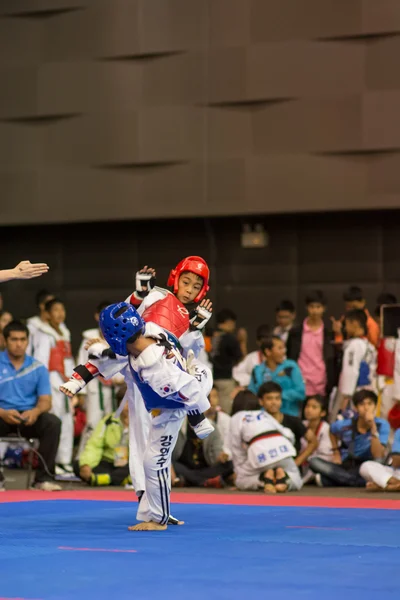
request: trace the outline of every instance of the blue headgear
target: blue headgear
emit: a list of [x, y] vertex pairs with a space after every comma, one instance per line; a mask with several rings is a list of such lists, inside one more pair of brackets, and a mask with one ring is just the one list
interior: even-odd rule
[[144, 333], [145, 327], [145, 323], [141, 317], [133, 306], [124, 302], [121, 302], [107, 307], [101, 312], [100, 317], [99, 324], [104, 337], [114, 353], [119, 355], [128, 356], [127, 344], [131, 337], [139, 332]]

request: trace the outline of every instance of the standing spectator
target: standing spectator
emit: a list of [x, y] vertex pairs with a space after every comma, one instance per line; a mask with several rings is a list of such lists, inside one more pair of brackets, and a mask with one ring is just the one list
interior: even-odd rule
[[372, 491], [400, 491], [400, 430], [398, 429], [395, 433], [390, 455], [388, 458], [388, 464], [385, 465], [375, 461], [367, 461], [363, 463], [360, 468], [360, 474], [367, 482], [367, 490]]
[[217, 328], [213, 335], [212, 344], [211, 358], [213, 365], [213, 370], [214, 382], [219, 392], [221, 409], [230, 415], [232, 402], [231, 394], [235, 386], [235, 383], [232, 374], [233, 367], [241, 360], [242, 356], [240, 345], [235, 335], [236, 323], [237, 318], [234, 312], [228, 309], [225, 309], [216, 314]]
[[[343, 299], [345, 304], [345, 311], [347, 312], [355, 310], [362, 310], [365, 314], [366, 318], [367, 334], [368, 340], [376, 347], [378, 346], [380, 333], [380, 329], [378, 324], [370, 314], [366, 306], [366, 301], [363, 292], [359, 286], [350, 286], [343, 295]], [[336, 343], [342, 343], [344, 338], [343, 333], [343, 323], [346, 317], [336, 320], [332, 317], [331, 317]]]
[[363, 462], [370, 460], [383, 460], [390, 430], [388, 422], [375, 416], [378, 397], [372, 390], [360, 390], [354, 394], [353, 402], [357, 410], [357, 416], [351, 419], [339, 420], [332, 424], [330, 428], [334, 455], [334, 462], [329, 462], [321, 458], [310, 458], [310, 466], [313, 472], [320, 476], [318, 478], [322, 486], [338, 486], [361, 487], [365, 486], [365, 481], [360, 473], [360, 467]]
[[[350, 405], [352, 397], [356, 390], [363, 388], [369, 388], [373, 385], [375, 376], [377, 353], [375, 348], [368, 340], [366, 336], [367, 330], [367, 319], [364, 311], [359, 309], [348, 312], [345, 317], [345, 330], [348, 338], [344, 344], [344, 350], [341, 373], [339, 383], [339, 402], [340, 412], [345, 412]], [[331, 417], [335, 418], [335, 412], [334, 410]]]
[[290, 329], [287, 346], [287, 356], [298, 363], [305, 381], [306, 395], [318, 394], [323, 396], [328, 395], [336, 384], [336, 372], [334, 337], [333, 333], [324, 326], [323, 318], [326, 308], [326, 298], [319, 289], [306, 296], [306, 305], [308, 315], [301, 326]]
[[[117, 409], [117, 386], [122, 384], [124, 380], [122, 376], [118, 374], [110, 380], [106, 380], [100, 376], [91, 380], [81, 392], [85, 399], [85, 405], [87, 420], [86, 427], [81, 438], [80, 449], [83, 449], [88, 439], [100, 420], [107, 414], [111, 413]], [[82, 340], [77, 359], [78, 364], [83, 365], [88, 361], [88, 350], [85, 349], [85, 345], [91, 340], [97, 339], [104, 340], [102, 333], [99, 327], [84, 330]], [[94, 318], [97, 324], [99, 323], [100, 314], [102, 310], [112, 303], [105, 301], [99, 304], [95, 310]]]
[[273, 331], [273, 335], [281, 338], [286, 345], [288, 337], [291, 328], [293, 327], [296, 316], [295, 307], [293, 303], [289, 300], [282, 300], [276, 309], [276, 326]]
[[250, 384], [251, 376], [254, 367], [262, 363], [264, 358], [261, 348], [263, 342], [270, 337], [270, 330], [269, 326], [264, 324], [257, 327], [256, 336], [256, 341], [258, 348], [258, 350], [248, 353], [242, 361], [233, 368], [233, 377], [235, 381], [237, 381], [240, 386], [246, 387]]
[[35, 334], [34, 343], [34, 356], [49, 368], [52, 393], [52, 412], [61, 419], [62, 425], [60, 442], [57, 457], [57, 465], [56, 474], [61, 475], [73, 472], [72, 462], [73, 440], [74, 435], [72, 402], [59, 390], [60, 386], [67, 381], [72, 374], [74, 366], [71, 350], [70, 333], [64, 324], [66, 316], [64, 304], [60, 299], [55, 298], [46, 303], [45, 310], [48, 315], [48, 322], [42, 322]]
[[[299, 417], [281, 413], [282, 401], [282, 389], [277, 383], [269, 382], [264, 384], [259, 388], [258, 395], [260, 406], [279, 423], [293, 432], [294, 436], [294, 444], [297, 455], [295, 459], [296, 464], [299, 468], [317, 448], [317, 442], [316, 437], [312, 431], [306, 428], [302, 421]], [[301, 451], [302, 437], [308, 444]]]
[[[49, 413], [51, 406], [51, 391], [48, 371], [43, 364], [26, 354], [29, 332], [26, 326], [19, 322], [15, 321], [8, 324], [4, 329], [4, 334], [6, 345], [6, 350], [0, 354], [0, 436], [20, 433], [22, 437], [39, 439], [39, 452], [43, 459], [39, 461], [39, 465], [36, 471], [34, 487], [47, 491], [57, 491], [63, 489], [58, 485], [54, 483], [55, 459], [59, 442], [61, 426], [60, 420], [55, 416]], [[0, 486], [4, 484], [4, 477], [0, 472]]]
[[301, 412], [301, 407], [305, 397], [305, 387], [302, 375], [299, 367], [295, 361], [285, 358], [286, 352], [286, 348], [284, 343], [278, 336], [273, 336], [264, 341], [261, 347], [264, 357], [264, 362], [253, 369], [249, 390], [257, 395], [261, 385], [266, 382], [274, 382], [279, 384], [282, 391], [282, 412], [288, 415], [299, 416]]
[[7, 311], [0, 310], [0, 351], [1, 351], [5, 349], [5, 341], [3, 333], [4, 328], [11, 322], [13, 321], [13, 317], [12, 314]]
[[48, 324], [48, 314], [45, 309], [45, 304], [54, 298], [54, 294], [45, 289], [41, 289], [36, 295], [35, 301], [38, 309], [39, 314], [35, 316], [31, 317], [27, 320], [27, 324], [29, 331], [29, 337], [30, 343], [28, 349], [29, 354], [33, 355], [34, 343], [36, 333], [40, 328], [42, 324]]

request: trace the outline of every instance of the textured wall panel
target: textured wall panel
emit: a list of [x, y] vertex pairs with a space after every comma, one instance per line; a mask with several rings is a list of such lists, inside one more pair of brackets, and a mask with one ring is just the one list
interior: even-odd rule
[[255, 154], [298, 152], [333, 151], [348, 151], [362, 148], [362, 129], [363, 105], [361, 96], [350, 95], [345, 97], [339, 96], [312, 98], [303, 98], [280, 103], [267, 104], [259, 109], [252, 112], [252, 123]]
[[42, 54], [43, 36], [44, 30], [42, 22], [23, 19], [0, 18], [0, 70], [4, 67], [13, 67], [22, 64], [35, 64], [40, 62], [43, 58]]
[[0, 2], [0, 172], [0, 219], [2, 224], [116, 219], [312, 211], [400, 206], [399, 168], [400, 133], [398, 116], [400, 105], [400, 5], [398, 0], [160, 0], [20, 0], [16, 2]]
[[251, 8], [251, 24], [252, 40], [256, 42], [266, 42], [297, 39], [313, 39], [331, 37], [341, 37], [359, 34], [362, 30], [362, 0], [278, 0], [250, 0]]
[[251, 40], [250, 30], [251, 10], [251, 2], [248, 0], [213, 0], [209, 5], [209, 43], [213, 46], [244, 46], [249, 44]]

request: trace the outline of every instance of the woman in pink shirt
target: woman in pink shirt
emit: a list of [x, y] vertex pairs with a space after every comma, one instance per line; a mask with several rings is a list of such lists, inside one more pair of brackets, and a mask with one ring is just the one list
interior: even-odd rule
[[336, 359], [333, 332], [327, 329], [324, 323], [323, 318], [326, 308], [326, 299], [319, 289], [309, 294], [306, 299], [307, 316], [301, 326], [293, 328], [290, 332], [287, 345], [287, 357], [298, 362], [305, 381], [307, 396], [318, 394], [324, 396], [328, 395], [337, 382], [337, 376]]

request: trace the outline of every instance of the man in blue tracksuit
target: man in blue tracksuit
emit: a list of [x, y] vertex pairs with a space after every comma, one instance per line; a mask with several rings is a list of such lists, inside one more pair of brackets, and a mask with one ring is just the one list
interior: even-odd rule
[[302, 404], [305, 399], [305, 386], [301, 371], [297, 363], [292, 360], [286, 359], [286, 348], [284, 343], [279, 337], [273, 336], [265, 340], [261, 347], [261, 350], [265, 358], [264, 362], [254, 367], [248, 389], [257, 395], [258, 390], [262, 384], [271, 381], [279, 384], [282, 389], [282, 405], [281, 412], [284, 414], [300, 417]]

